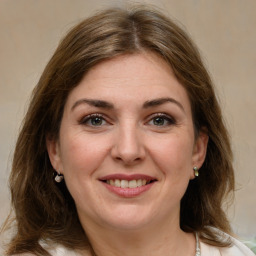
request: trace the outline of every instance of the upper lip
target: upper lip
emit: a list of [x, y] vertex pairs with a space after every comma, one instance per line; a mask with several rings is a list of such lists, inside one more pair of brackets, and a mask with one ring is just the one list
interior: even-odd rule
[[117, 179], [122, 180], [127, 180], [127, 181], [143, 179], [147, 181], [157, 180], [156, 177], [151, 176], [143, 174], [133, 174], [129, 175], [125, 174], [112, 174], [104, 176], [98, 179], [102, 181], [109, 180], [113, 180]]

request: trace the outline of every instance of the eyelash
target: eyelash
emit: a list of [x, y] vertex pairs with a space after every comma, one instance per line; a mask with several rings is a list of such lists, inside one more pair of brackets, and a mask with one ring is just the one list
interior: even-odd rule
[[[148, 121], [145, 123], [158, 127], [166, 127], [171, 125], [175, 125], [176, 123], [175, 119], [164, 113], [156, 113], [150, 116], [149, 115]], [[99, 113], [94, 113], [96, 114], [91, 114], [84, 117], [79, 121], [79, 124], [85, 125], [93, 127], [100, 127], [106, 124], [102, 124], [102, 123], [98, 125], [88, 124], [89, 121], [93, 121], [93, 119], [98, 118], [102, 122], [108, 123], [107, 122], [103, 115]], [[154, 122], [157, 118], [162, 118], [162, 119], [164, 122], [164, 124], [156, 125], [158, 124], [150, 124], [150, 122]]]
[[171, 117], [168, 115], [164, 113], [155, 113], [157, 114], [152, 114], [154, 115], [150, 116], [150, 120], [147, 122], [149, 123], [155, 120], [157, 119], [155, 118], [161, 118], [165, 121], [164, 122], [166, 121], [166, 123], [162, 125], [151, 124], [154, 126], [161, 127], [166, 127], [171, 125], [175, 125], [176, 124], [176, 120], [172, 117]]
[[[98, 118], [103, 121], [106, 122], [107, 122], [103, 116], [102, 114], [96, 113], [95, 114], [91, 114], [84, 117], [79, 121], [79, 124], [90, 126], [95, 127], [97, 127], [97, 125], [89, 124], [88, 123], [88, 122], [93, 120], [94, 118]], [[100, 126], [101, 126], [103, 125], [98, 125]]]

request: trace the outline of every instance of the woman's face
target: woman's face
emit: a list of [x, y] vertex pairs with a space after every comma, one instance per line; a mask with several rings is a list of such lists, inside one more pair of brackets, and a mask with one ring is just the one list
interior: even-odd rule
[[180, 202], [188, 185], [189, 180], [194, 178], [193, 166], [201, 167], [204, 159], [207, 143], [207, 136], [201, 132], [195, 140], [190, 103], [186, 91], [176, 78], [171, 68], [159, 57], [151, 53], [143, 54], [125, 55], [100, 63], [89, 71], [75, 89], [70, 93], [66, 103], [60, 129], [59, 141], [47, 141], [49, 155], [54, 168], [63, 174], [67, 187], [75, 202], [80, 220], [84, 227], [89, 227], [95, 225], [120, 229], [132, 229], [141, 228], [147, 225], [156, 225], [168, 223], [179, 224], [179, 212]]

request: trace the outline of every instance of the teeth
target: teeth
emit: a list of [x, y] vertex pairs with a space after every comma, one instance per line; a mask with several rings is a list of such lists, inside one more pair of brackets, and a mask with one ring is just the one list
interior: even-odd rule
[[138, 180], [137, 181], [137, 185], [138, 187], [142, 186], [142, 180], [140, 179]]
[[[135, 180], [127, 181], [129, 180], [122, 180], [117, 179], [113, 180], [109, 180], [105, 181], [108, 182], [106, 183], [112, 186], [124, 188], [134, 188], [144, 186], [147, 184], [147, 180], [143, 179]], [[148, 182], [149, 184], [149, 181]]]
[[120, 180], [116, 179], [114, 182], [114, 186], [117, 187], [121, 187], [121, 183]]
[[129, 181], [129, 185], [128, 183], [129, 188], [136, 188], [137, 186], [137, 181], [136, 180], [133, 180]]
[[129, 184], [130, 183], [126, 180], [121, 180], [121, 188], [127, 188]]

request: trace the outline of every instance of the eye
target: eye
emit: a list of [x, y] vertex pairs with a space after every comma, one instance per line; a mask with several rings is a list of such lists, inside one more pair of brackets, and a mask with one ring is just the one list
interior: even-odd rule
[[171, 117], [170, 116], [163, 113], [158, 113], [156, 114], [152, 117], [148, 123], [149, 124], [155, 126], [163, 127], [175, 124], [175, 120]]
[[105, 120], [101, 114], [92, 114], [90, 115], [89, 115], [83, 118], [79, 123], [85, 125], [93, 127], [99, 127], [107, 124], [106, 120]]

